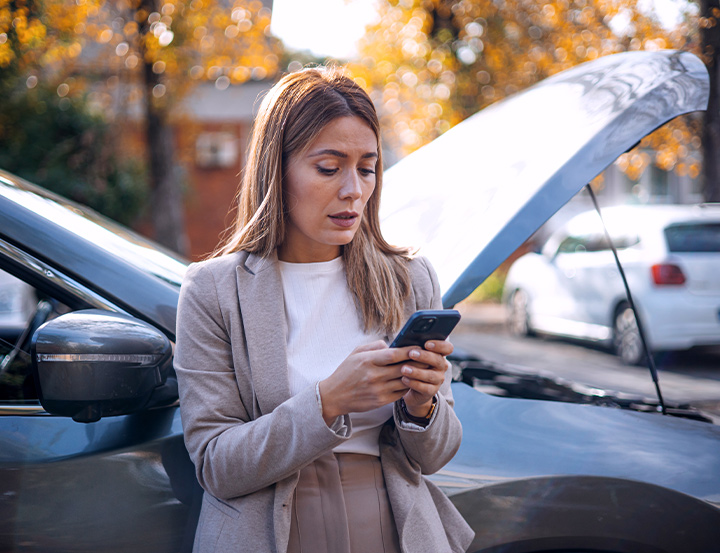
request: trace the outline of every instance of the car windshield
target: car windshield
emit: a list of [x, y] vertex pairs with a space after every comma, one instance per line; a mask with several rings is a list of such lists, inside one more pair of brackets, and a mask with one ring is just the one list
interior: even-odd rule
[[8, 179], [0, 175], [0, 193], [22, 206], [60, 225], [65, 229], [80, 237], [91, 237], [94, 244], [174, 286], [180, 287], [187, 265], [187, 261], [169, 251], [100, 215], [92, 210], [76, 204], [20, 179]]
[[669, 251], [675, 253], [685, 253], [720, 252], [720, 223], [680, 223], [668, 226], [664, 231]]

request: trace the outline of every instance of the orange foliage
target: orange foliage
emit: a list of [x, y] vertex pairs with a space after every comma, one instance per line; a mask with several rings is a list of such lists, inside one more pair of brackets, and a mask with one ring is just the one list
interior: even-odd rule
[[[475, 112], [544, 78], [580, 63], [622, 51], [673, 48], [697, 51], [698, 38], [691, 21], [670, 32], [664, 29], [651, 17], [638, 10], [635, 2], [616, 0], [553, 0], [546, 2], [527, 0], [381, 0], [379, 22], [369, 28], [361, 44], [361, 60], [350, 68], [359, 82], [371, 89], [391, 146], [404, 153], [413, 151]], [[636, 150], [621, 157], [617, 165], [632, 178], [637, 178], [651, 162], [666, 170], [673, 169], [696, 175], [700, 169], [695, 154], [699, 146], [699, 123], [695, 117], [678, 118], [646, 138]], [[648, 148], [656, 152], [654, 157], [640, 151]]]
[[[98, 58], [99, 63], [110, 66], [111, 73], [126, 76], [125, 80], [132, 80], [132, 75], [142, 70], [143, 61], [151, 66], [157, 82], [152, 91], [152, 100], [160, 106], [172, 103], [198, 81], [212, 81], [220, 89], [252, 79], [261, 79], [278, 71], [280, 43], [268, 36], [271, 11], [256, 0], [236, 0], [233, 4], [217, 0], [168, 0], [164, 2], [141, 2], [137, 0], [116, 0], [106, 4], [91, 21], [95, 24], [89, 33], [96, 43], [106, 44], [107, 54]], [[111, 98], [106, 95], [100, 99], [107, 104]]]
[[38, 68], [48, 66], [65, 57], [73, 57], [77, 55], [78, 44], [74, 32], [85, 20], [90, 6], [96, 6], [95, 0], [71, 2], [64, 0], [45, 0], [41, 3], [36, 0], [0, 0], [0, 69], [7, 70], [11, 68], [20, 75], [36, 72]]
[[219, 88], [253, 79], [261, 79], [278, 72], [280, 42], [269, 36], [270, 10], [257, 0], [237, 0], [230, 2], [219, 0], [39, 0], [0, 0], [0, 69], [12, 65], [23, 78], [33, 76], [32, 87], [42, 78], [69, 86], [69, 94], [85, 93], [87, 89], [80, 87], [81, 79], [72, 79], [72, 75], [89, 74], [103, 77], [104, 87], [94, 88], [90, 98], [98, 108], [107, 114], [114, 102], [110, 93], [118, 84], [118, 79], [132, 85], [128, 96], [137, 99], [143, 90], [131, 90], [141, 86], [144, 61], [151, 66], [157, 82], [151, 97], [159, 106], [172, 104], [196, 82], [211, 80]]

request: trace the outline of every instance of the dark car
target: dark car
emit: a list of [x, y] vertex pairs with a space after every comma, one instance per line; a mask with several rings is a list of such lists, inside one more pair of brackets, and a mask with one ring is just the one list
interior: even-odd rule
[[[37, 301], [25, 327], [3, 337], [0, 364], [0, 551], [71, 552], [92, 551], [173, 552], [190, 550], [202, 494], [183, 444], [172, 358], [177, 300], [186, 263], [121, 227], [7, 173], [0, 173], [0, 268], [32, 287]], [[692, 411], [674, 410], [695, 419], [659, 415], [653, 402], [605, 398], [601, 401], [517, 371], [458, 356], [453, 391], [464, 430], [463, 445], [453, 461], [434, 477], [478, 533], [470, 551], [536, 552], [565, 551], [687, 553], [720, 551], [720, 429]], [[487, 111], [486, 119], [471, 118], [388, 172], [383, 203], [385, 232], [395, 242], [420, 244], [438, 269], [448, 307], [461, 300], [574, 193], [646, 133], [681, 113], [705, 108], [708, 78], [699, 60], [689, 54], [658, 52], [613, 56], [567, 71]], [[532, 128], [533, 113], [542, 123], [566, 113], [579, 129], [574, 135], [569, 124], [550, 155], [550, 140], [540, 141], [524, 163], [520, 144], [495, 139], [497, 151], [485, 146], [492, 122], [523, 113], [514, 130], [530, 141], [542, 128]], [[493, 180], [483, 169], [500, 170], [503, 162], [510, 163], [500, 180]], [[458, 236], [469, 217], [480, 234]], [[505, 398], [482, 393], [491, 380]], [[437, 187], [439, 167], [446, 166], [444, 187]]]
[[[200, 491], [183, 443], [171, 358], [177, 299], [186, 264], [148, 242], [86, 210], [5, 173], [0, 173], [0, 268], [32, 286], [38, 303], [28, 316], [28, 326], [0, 343], [0, 551], [178, 551], [191, 546]], [[47, 320], [46, 330], [36, 345], [40, 368], [51, 367], [47, 375], [34, 369], [30, 354], [32, 334]]]

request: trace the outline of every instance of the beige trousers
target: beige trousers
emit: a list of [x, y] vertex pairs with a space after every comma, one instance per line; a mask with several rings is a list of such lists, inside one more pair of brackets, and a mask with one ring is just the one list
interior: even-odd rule
[[302, 469], [294, 497], [288, 553], [400, 553], [397, 531], [388, 498], [379, 457], [367, 455], [329, 452]]

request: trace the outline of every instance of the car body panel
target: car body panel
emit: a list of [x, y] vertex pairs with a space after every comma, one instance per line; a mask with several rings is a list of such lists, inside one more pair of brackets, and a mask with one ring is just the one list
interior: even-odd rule
[[495, 397], [478, 391], [465, 384], [455, 383], [453, 388], [458, 416], [463, 423], [463, 442], [457, 454], [444, 470], [455, 475], [455, 489], [462, 489], [461, 484], [470, 488], [509, 479], [558, 475], [578, 475], [620, 478], [647, 482], [699, 498], [720, 507], [720, 427], [711, 424], [619, 409], [598, 408], [594, 406], [514, 398]]
[[178, 408], [174, 407], [147, 411], [132, 415], [103, 419], [89, 425], [78, 424], [71, 419], [40, 414], [29, 416], [0, 416], [0, 551], [73, 552], [144, 552], [148, 553], [190, 551], [201, 495], [190, 460], [184, 446]]
[[714, 425], [652, 414], [566, 403], [489, 396], [464, 384], [454, 383], [455, 410], [463, 425], [463, 443], [453, 460], [431, 479], [443, 489], [477, 532], [469, 551], [517, 552], [593, 550], [634, 553], [640, 551], [689, 553], [714, 551], [720, 537], [720, 428]]
[[699, 59], [689, 53], [662, 51], [616, 54], [574, 67], [475, 114], [391, 167], [384, 176], [381, 222], [384, 235], [390, 243], [414, 245], [435, 264], [444, 294], [442, 303], [449, 308], [466, 297], [538, 228], [600, 172], [648, 133], [678, 115], [706, 109], [708, 98], [707, 70]]
[[680, 264], [683, 271], [687, 277], [687, 289], [689, 293], [702, 297], [716, 297], [720, 295], [720, 278], [718, 278], [718, 268], [717, 255], [702, 253], [687, 253], [683, 254], [675, 253], [667, 259], [670, 262]]
[[669, 553], [709, 553], [717, 550], [717, 509], [692, 497], [642, 482], [600, 477], [576, 476], [547, 476], [501, 482], [478, 489], [471, 493], [453, 496], [453, 501], [469, 522], [478, 531], [468, 551], [487, 553]]

